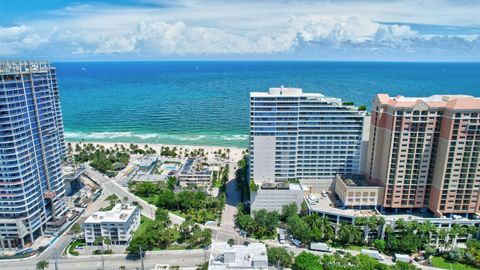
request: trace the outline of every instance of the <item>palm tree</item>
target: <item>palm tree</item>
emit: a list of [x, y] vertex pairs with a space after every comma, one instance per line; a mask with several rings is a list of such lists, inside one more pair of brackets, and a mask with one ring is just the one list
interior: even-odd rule
[[459, 235], [460, 235], [464, 232], [459, 224], [454, 224], [451, 228], [448, 234], [449, 238], [452, 239], [452, 245], [455, 246]]
[[378, 220], [376, 216], [372, 216], [366, 219], [366, 224], [365, 224], [363, 229], [364, 233], [364, 241], [367, 242], [368, 242], [368, 238], [370, 231], [375, 230], [377, 227], [378, 229]]
[[103, 241], [107, 246], [107, 251], [110, 250], [109, 247], [110, 244], [112, 244], [112, 242], [110, 238], [109, 237], [105, 237], [103, 240]]
[[472, 237], [476, 238], [478, 233], [478, 228], [475, 226], [469, 226], [467, 229], [467, 240], [470, 240], [471, 236]]
[[330, 224], [330, 220], [326, 217], [321, 217], [318, 222], [320, 229], [321, 227], [322, 234], [322, 238], [325, 239], [329, 239], [334, 238], [334, 230]]
[[443, 243], [444, 249], [445, 249], [447, 245], [448, 234], [446, 230], [444, 229], [440, 229], [438, 232], [438, 236], [437, 234], [438, 240], [442, 240], [445, 242]]
[[[421, 241], [425, 244], [429, 244], [431, 240], [433, 232], [434, 233], [436, 233], [437, 229], [437, 227], [429, 221], [427, 219], [427, 221], [422, 223], [418, 225], [418, 231], [420, 234]], [[428, 239], [427, 237], [428, 234]]]
[[357, 228], [350, 224], [345, 223], [347, 222], [342, 222], [340, 225], [339, 231], [338, 233], [338, 237], [343, 243], [348, 244], [354, 243], [355, 241], [361, 237], [361, 233], [360, 232]]
[[119, 270], [126, 270], [126, 266], [122, 265], [120, 267], [119, 265]]
[[74, 233], [76, 238], [78, 238], [78, 233], [79, 235], [82, 231], [81, 225], [77, 223], [75, 223], [72, 227], [72, 229], [71, 229], [73, 233]]
[[42, 261], [37, 262], [36, 267], [37, 270], [43, 270], [47, 268], [48, 268], [49, 264], [49, 262], [45, 260], [40, 260]]
[[378, 227], [377, 232], [378, 230], [377, 238], [379, 238], [383, 240], [384, 238], [384, 229], [385, 229], [384, 227], [386, 223], [385, 218], [383, 216], [379, 216], [381, 217], [378, 217]]
[[103, 238], [104, 237], [100, 236], [96, 238], [95, 238], [94, 242], [92, 243], [98, 247], [98, 250], [100, 250], [100, 246], [103, 245]]

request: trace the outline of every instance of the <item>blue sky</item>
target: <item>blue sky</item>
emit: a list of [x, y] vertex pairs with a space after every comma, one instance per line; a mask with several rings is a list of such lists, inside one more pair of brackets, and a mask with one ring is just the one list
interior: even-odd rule
[[278, 60], [427, 61], [480, 61], [480, 0], [425, 0], [421, 1], [405, 0], [372, 0], [255, 0], [231, 1], [168, 0], [67, 1], [63, 0], [35, 1], [13, 1], [1, 0], [0, 19], [0, 59], [40, 59], [72, 61], [193, 59]]

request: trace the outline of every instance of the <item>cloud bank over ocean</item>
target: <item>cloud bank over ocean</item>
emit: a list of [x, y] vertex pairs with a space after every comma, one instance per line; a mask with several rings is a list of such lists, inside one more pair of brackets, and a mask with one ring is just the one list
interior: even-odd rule
[[9, 26], [0, 24], [0, 56], [16, 56], [37, 55], [62, 59], [149, 59], [206, 58], [278, 58], [282, 59], [297, 58], [333, 60], [337, 59], [380, 60], [480, 60], [480, 20], [476, 11], [480, 10], [480, 2], [476, 1], [460, 6], [455, 1], [424, 1], [420, 4], [411, 0], [394, 1], [268, 1], [260, 3], [249, 1], [234, 3], [219, 1], [215, 4], [198, 1], [179, 1], [174, 4], [170, 2], [154, 1], [149, 5], [115, 5], [98, 2], [87, 4], [71, 4], [63, 8], [39, 12], [34, 18], [20, 19]]

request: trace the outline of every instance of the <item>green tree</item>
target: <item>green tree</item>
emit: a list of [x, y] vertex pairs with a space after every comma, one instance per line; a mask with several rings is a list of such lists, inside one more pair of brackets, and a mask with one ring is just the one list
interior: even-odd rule
[[269, 263], [278, 267], [280, 266], [286, 268], [291, 268], [293, 259], [293, 255], [290, 251], [289, 253], [285, 248], [279, 247], [271, 247], [273, 248], [268, 248], [267, 253]]
[[322, 269], [322, 264], [321, 266], [319, 257], [311, 253], [303, 251], [296, 257], [294, 261], [293, 268], [295, 270], [317, 270]]
[[349, 245], [347, 244], [352, 244], [361, 240], [361, 233], [358, 228], [352, 225], [345, 222], [341, 222], [340, 227], [338, 231], [338, 239], [344, 244]]
[[204, 262], [204, 263], [197, 265], [197, 266], [196, 270], [208, 270], [208, 262]]
[[311, 238], [312, 232], [310, 228], [307, 223], [303, 220], [298, 215], [294, 215], [289, 218], [287, 224], [287, 229], [289, 233], [304, 244], [308, 244], [309, 243]]
[[231, 246], [235, 245], [235, 240], [231, 238], [226, 242]]
[[163, 228], [159, 230], [157, 235], [158, 239], [158, 246], [163, 249], [167, 249], [173, 242], [177, 241], [180, 237], [179, 232], [176, 230], [172, 228]]
[[421, 269], [412, 264], [404, 262], [396, 262], [395, 265], [391, 266], [390, 269], [393, 270], [414, 270]]
[[114, 205], [117, 201], [118, 199], [117, 195], [113, 194], [110, 195], [105, 199], [109, 201], [110, 205]]
[[150, 245], [148, 240], [146, 236], [144, 235], [140, 235], [138, 236], [134, 236], [132, 240], [130, 242], [128, 247], [127, 248], [127, 252], [131, 254], [135, 254], [139, 252], [139, 251], [141, 247], [143, 251], [149, 250], [151, 245]]
[[103, 243], [107, 245], [107, 250], [111, 250], [109, 248], [109, 245], [113, 244], [112, 243], [111, 239], [108, 237], [104, 237], [103, 242]]
[[258, 238], [261, 238], [265, 236], [270, 236], [275, 234], [275, 230], [278, 224], [279, 220], [279, 216], [277, 212], [268, 212], [264, 209], [254, 212], [254, 219], [257, 225], [257, 228], [256, 233]]
[[384, 240], [379, 239], [375, 239], [373, 242], [373, 244], [374, 248], [381, 252], [384, 252], [385, 250], [386, 244]]
[[177, 183], [177, 178], [174, 176], [169, 176], [167, 179], [167, 185], [170, 190], [174, 190], [175, 187]]
[[157, 209], [155, 212], [155, 221], [156, 221], [160, 222], [164, 227], [169, 226], [171, 225], [171, 221], [168, 210], [162, 209], [157, 208]]
[[162, 208], [173, 210], [176, 208], [178, 208], [175, 194], [172, 190], [167, 190], [163, 189], [159, 191], [158, 197], [156, 202], [156, 206]]
[[42, 260], [36, 263], [36, 269], [39, 270], [43, 270], [49, 267], [49, 262], [45, 260]]
[[103, 246], [103, 240], [104, 240], [103, 236], [98, 236], [100, 237], [96, 237], [94, 240], [93, 244], [97, 246], [97, 250], [100, 250], [100, 246]]
[[76, 238], [78, 237], [78, 236], [82, 231], [81, 225], [79, 223], [75, 223], [72, 227], [72, 229], [71, 229], [73, 233], [74, 233]]
[[140, 182], [135, 185], [135, 194], [142, 197], [148, 197], [152, 195], [154, 195], [158, 193], [158, 187], [155, 183], [149, 182]]
[[292, 204], [283, 205], [282, 209], [281, 220], [285, 222], [289, 219], [287, 218], [297, 215], [298, 211], [298, 207], [297, 207], [296, 203], [290, 203]]

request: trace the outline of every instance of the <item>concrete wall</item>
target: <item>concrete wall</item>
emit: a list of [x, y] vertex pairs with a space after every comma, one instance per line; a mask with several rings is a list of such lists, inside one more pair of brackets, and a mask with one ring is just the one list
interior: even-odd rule
[[276, 211], [281, 212], [283, 205], [287, 205], [293, 203], [297, 204], [299, 210], [303, 201], [304, 195], [303, 190], [296, 190], [266, 189], [260, 189], [256, 192], [251, 192], [251, 212], [257, 211], [262, 209], [266, 209], [268, 211]]
[[275, 136], [257, 136], [253, 138], [253, 149], [254, 153], [253, 166], [253, 173], [251, 176], [254, 181], [258, 184], [266, 182], [270, 182], [271, 183], [275, 182], [275, 157], [276, 159], [275, 150], [276, 140]]

